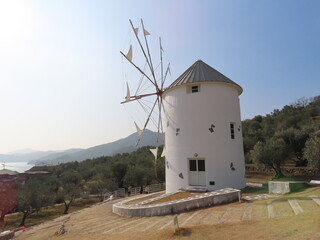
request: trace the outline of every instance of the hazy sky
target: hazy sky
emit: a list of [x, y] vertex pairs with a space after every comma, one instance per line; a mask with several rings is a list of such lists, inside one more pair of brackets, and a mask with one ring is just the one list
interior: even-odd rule
[[0, 0], [0, 154], [19, 149], [53, 150], [75, 148], [84, 148], [113, 141], [133, 133], [135, 129], [132, 120], [137, 117], [132, 112], [133, 106], [124, 107], [119, 103], [124, 99], [126, 69], [119, 51], [127, 51], [133, 38], [128, 40], [129, 18], [138, 25], [141, 17], [153, 37], [161, 36], [166, 58], [171, 64], [171, 77], [167, 83], [168, 85], [197, 60], [201, 59], [243, 87], [244, 91], [240, 97], [242, 119], [249, 118], [259, 114], [264, 115], [276, 108], [281, 108], [299, 98], [320, 95], [320, 1], [271, 0], [267, 1], [245, 0], [240, 1], [168, 0], [157, 1], [57, 0], [30, 0], [26, 1]]

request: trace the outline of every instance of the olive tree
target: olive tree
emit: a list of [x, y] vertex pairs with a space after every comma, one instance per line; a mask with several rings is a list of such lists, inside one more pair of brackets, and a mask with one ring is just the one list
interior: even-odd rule
[[41, 210], [42, 207], [44, 207], [48, 206], [52, 204], [54, 200], [54, 198], [50, 192], [49, 192], [44, 184], [39, 181], [35, 180], [30, 180], [25, 183], [20, 185], [18, 189], [17, 198], [17, 211], [23, 213], [22, 218], [19, 226], [24, 226], [26, 218], [32, 214]]
[[68, 172], [70, 171], [63, 173], [60, 177], [60, 183], [59, 181], [60, 186], [58, 188], [57, 194], [57, 198], [63, 202], [65, 207], [63, 214], [68, 214], [69, 209], [72, 203], [76, 198], [80, 196], [82, 190], [82, 186], [84, 184], [82, 183], [80, 174], [76, 172]]
[[272, 138], [268, 140], [264, 143], [260, 141], [256, 143], [253, 149], [250, 153], [252, 159], [254, 163], [258, 165], [262, 164], [274, 170], [275, 172], [275, 177], [278, 178], [284, 176], [281, 169], [281, 165], [288, 159], [289, 155], [289, 153], [286, 145], [284, 140], [282, 138], [272, 137]]
[[314, 136], [307, 141], [306, 144], [304, 151], [304, 156], [308, 161], [308, 165], [315, 168], [320, 170], [320, 136]]

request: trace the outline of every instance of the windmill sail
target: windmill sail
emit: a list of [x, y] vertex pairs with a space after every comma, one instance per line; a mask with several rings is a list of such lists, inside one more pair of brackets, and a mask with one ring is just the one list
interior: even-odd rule
[[[134, 38], [136, 39], [141, 51], [135, 51], [135, 59], [133, 59], [133, 46], [130, 45], [127, 53], [120, 51], [121, 55], [143, 75], [139, 83], [136, 91], [130, 92], [129, 84], [127, 81], [127, 92], [124, 100], [122, 103], [134, 102], [139, 103], [147, 115], [147, 119], [141, 129], [139, 127], [136, 122], [134, 122], [136, 129], [138, 138], [137, 141], [136, 146], [138, 146], [144, 131], [150, 123], [150, 119], [158, 128], [158, 135], [163, 132], [162, 125], [162, 117], [161, 112], [163, 107], [162, 100], [162, 95], [164, 91], [164, 84], [166, 79], [166, 75], [170, 72], [169, 65], [164, 73], [162, 54], [164, 51], [160, 38], [160, 62], [154, 70], [151, 55], [148, 42], [150, 38], [151, 42], [153, 38], [152, 36], [147, 37], [151, 33], [146, 29], [144, 27], [143, 21], [141, 18], [141, 27], [135, 27], [130, 19], [129, 20]], [[137, 60], [137, 56], [140, 60], [141, 55], [143, 57], [146, 63], [144, 69], [140, 68], [141, 60], [136, 63], [132, 60]], [[161, 155], [158, 148], [149, 150], [154, 154], [156, 164], [159, 155]], [[145, 100], [146, 97], [156, 96], [155, 101]], [[155, 72], [161, 63], [161, 76], [158, 77], [159, 72]], [[153, 90], [150, 90], [149, 82], [152, 84]], [[156, 143], [159, 145], [159, 135]], [[131, 89], [133, 86], [131, 83], [130, 85]], [[140, 41], [144, 39], [144, 43]], [[162, 156], [165, 154], [162, 151]], [[156, 171], [154, 175], [157, 175]], [[158, 106], [158, 109], [155, 107]], [[158, 124], [155, 122], [158, 121]]]
[[138, 136], [140, 137], [142, 135], [142, 131], [139, 127], [136, 122], [134, 122], [136, 127]]
[[127, 59], [131, 62], [132, 62], [132, 46], [131, 44], [128, 52], [126, 56]]
[[138, 32], [139, 28], [134, 28], [134, 31], [137, 36], [138, 34]]
[[128, 84], [128, 81], [127, 83], [127, 94], [125, 98], [126, 101], [130, 101], [131, 98], [130, 95], [131, 97], [130, 92]]
[[161, 37], [160, 39], [160, 49], [163, 53], [164, 52], [161, 41]]
[[154, 148], [156, 149], [149, 149], [152, 154], [154, 155], [156, 161], [158, 152], [158, 147]]
[[143, 29], [144, 35], [146, 36], [151, 34], [145, 29]]
[[161, 157], [165, 157], [165, 147], [164, 147], [162, 152]]

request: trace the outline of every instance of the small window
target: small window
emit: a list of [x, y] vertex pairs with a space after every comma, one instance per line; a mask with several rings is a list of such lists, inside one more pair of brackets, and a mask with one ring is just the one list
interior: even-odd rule
[[197, 171], [197, 163], [196, 165], [197, 160], [189, 160], [190, 171]]
[[198, 171], [205, 171], [205, 160], [198, 160]]
[[200, 91], [200, 85], [190, 85], [192, 86], [187, 86], [187, 93], [196, 93]]
[[191, 88], [191, 92], [194, 93], [194, 92], [198, 92], [198, 86], [192, 86]]
[[234, 123], [230, 123], [230, 127], [231, 139], [235, 139], [235, 135], [234, 126], [235, 124]]

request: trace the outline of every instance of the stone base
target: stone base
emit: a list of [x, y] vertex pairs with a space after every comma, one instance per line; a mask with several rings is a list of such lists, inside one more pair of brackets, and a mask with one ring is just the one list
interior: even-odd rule
[[269, 181], [268, 184], [269, 193], [280, 194], [285, 194], [291, 192], [297, 191], [304, 188], [308, 186], [306, 182], [300, 181], [288, 181], [284, 182], [280, 181]]
[[181, 190], [189, 192], [197, 193], [201, 193], [208, 192], [208, 189], [206, 188], [187, 188], [185, 189], [181, 189]]
[[0, 240], [8, 240], [13, 239], [15, 234], [14, 231], [3, 231], [5, 232], [1, 232], [0, 235]]
[[[193, 209], [206, 207], [228, 203], [238, 201], [240, 200], [240, 190], [229, 188], [218, 190], [217, 191], [209, 192], [197, 195], [196, 196], [178, 200], [155, 204], [143, 205], [136, 204], [134, 205], [126, 205], [125, 203], [133, 199], [126, 200], [113, 205], [113, 212], [117, 214], [122, 216], [137, 217], [144, 217], [159, 216], [179, 213], [191, 210]], [[167, 195], [168, 194], [164, 194], [163, 197]]]

